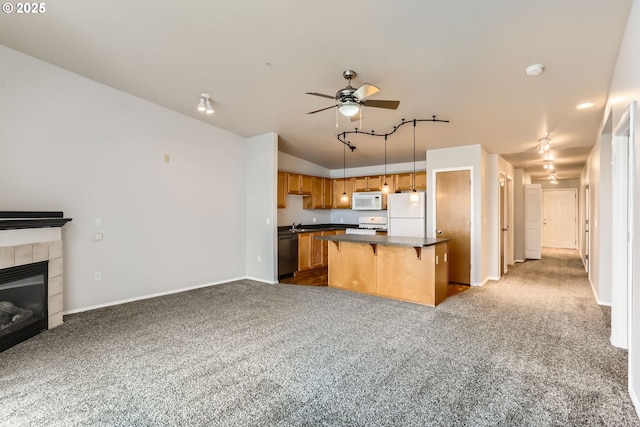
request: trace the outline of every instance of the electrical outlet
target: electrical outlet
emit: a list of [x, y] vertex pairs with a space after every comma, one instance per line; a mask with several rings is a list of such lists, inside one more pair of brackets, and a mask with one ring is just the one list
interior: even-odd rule
[[340, 223], [344, 223], [344, 218], [340, 218]]
[[100, 217], [96, 217], [94, 220], [94, 226], [97, 227], [101, 227], [102, 225], [102, 218]]
[[318, 218], [313, 217], [315, 218], [312, 218], [312, 222], [315, 223], [316, 223], [317, 219]]
[[270, 218], [266, 218], [266, 225], [270, 225]]
[[257, 261], [260, 262], [261, 262], [261, 255], [257, 255]]
[[101, 272], [95, 272], [94, 275], [94, 280], [96, 281], [100, 281], [101, 279]]

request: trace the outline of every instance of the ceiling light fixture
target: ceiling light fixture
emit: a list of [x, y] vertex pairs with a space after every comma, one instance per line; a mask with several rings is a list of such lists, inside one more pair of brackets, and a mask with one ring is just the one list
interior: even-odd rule
[[545, 160], [544, 165], [544, 169], [549, 170], [554, 170], [553, 162], [549, 160]]
[[527, 75], [530, 76], [536, 76], [540, 75], [543, 71], [545, 67], [541, 64], [534, 64], [529, 66], [525, 69]]
[[360, 107], [358, 103], [351, 101], [347, 101], [340, 105], [338, 109], [340, 113], [347, 117], [351, 117], [355, 115], [360, 111]]
[[202, 92], [201, 96], [200, 101], [198, 105], [198, 111], [203, 112], [207, 114], [213, 114], [214, 112], [210, 100], [210, 95]]
[[539, 154], [540, 153], [544, 153], [550, 150], [550, 139], [547, 137], [537, 140], [540, 142], [538, 149]]
[[592, 102], [584, 102], [577, 105], [576, 108], [577, 109], [581, 110], [590, 108], [594, 106], [594, 103]]

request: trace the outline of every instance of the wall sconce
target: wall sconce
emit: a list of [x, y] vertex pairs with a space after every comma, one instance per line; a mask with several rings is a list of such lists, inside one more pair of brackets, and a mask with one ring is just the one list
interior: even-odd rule
[[204, 92], [201, 96], [200, 101], [198, 105], [198, 111], [203, 112], [204, 112], [209, 115], [214, 113], [210, 100], [210, 95], [205, 93]]

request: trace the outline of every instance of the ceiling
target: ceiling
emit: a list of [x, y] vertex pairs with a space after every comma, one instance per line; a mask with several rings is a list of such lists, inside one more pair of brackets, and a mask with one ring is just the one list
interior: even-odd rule
[[[387, 0], [316, 1], [296, 0], [194, 0], [187, 2], [175, 0], [69, 0], [47, 3], [44, 15], [3, 14], [0, 18], [0, 43], [107, 85], [245, 137], [271, 132], [280, 134], [279, 150], [331, 169], [343, 168], [343, 146], [335, 135], [359, 126], [340, 116], [337, 129], [335, 108], [309, 116], [305, 113], [335, 104], [332, 100], [304, 94], [313, 91], [332, 95], [347, 84], [341, 73], [348, 68], [358, 73], [352, 84], [355, 88], [368, 81], [381, 89], [368, 99], [401, 100], [397, 111], [364, 107], [362, 130], [387, 133], [404, 120], [438, 117], [451, 123], [420, 123], [415, 127], [417, 159], [424, 159], [424, 150], [481, 143], [489, 153], [501, 154], [515, 166], [525, 168], [534, 179], [547, 177], [536, 149], [538, 139], [549, 135], [556, 160], [558, 179], [577, 178], [600, 128], [613, 70], [632, 0], [566, 0], [544, 1], [520, 0], [410, 0], [392, 2]], [[357, 149], [346, 154], [346, 167], [381, 165], [384, 160], [384, 139], [359, 134], [347, 138]], [[388, 138], [388, 163], [408, 162], [413, 160], [413, 128], [408, 124]], [[202, 92], [211, 94], [215, 113], [211, 117], [195, 110]], [[525, 67], [538, 63], [545, 65], [542, 75], [527, 77]], [[593, 108], [578, 111], [574, 106], [587, 100], [595, 103]]]

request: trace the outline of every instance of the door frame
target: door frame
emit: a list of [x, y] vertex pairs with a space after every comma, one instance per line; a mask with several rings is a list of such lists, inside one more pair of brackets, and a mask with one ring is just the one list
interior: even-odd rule
[[542, 247], [545, 247], [544, 243], [545, 241], [545, 232], [544, 211], [545, 213], [544, 202], [545, 198], [544, 197], [545, 193], [560, 192], [567, 192], [571, 191], [574, 196], [574, 245], [573, 249], [578, 249], [578, 233], [579, 235], [578, 226], [578, 208], [579, 210], [578, 201], [578, 193], [576, 188], [568, 188], [546, 189], [542, 188], [542, 210], [543, 214], [542, 241]]
[[621, 118], [613, 132], [612, 147], [612, 188], [616, 189], [612, 194], [612, 233], [611, 280], [612, 286], [611, 309], [611, 345], [622, 348], [628, 348], [631, 331], [631, 308], [633, 278], [632, 271], [633, 259], [632, 255], [633, 229], [633, 148], [631, 135], [632, 131], [632, 111], [631, 104]]
[[[514, 230], [513, 226], [514, 221], [513, 196], [513, 177], [507, 173], [500, 170], [498, 184], [498, 228], [498, 278], [502, 277], [504, 274], [508, 273], [509, 265], [514, 265]], [[506, 235], [502, 229], [503, 225], [506, 225]], [[500, 268], [501, 264], [503, 268]]]
[[591, 279], [590, 258], [591, 232], [591, 225], [590, 221], [591, 217], [591, 204], [590, 185], [588, 181], [585, 186], [584, 213], [585, 217], [584, 224], [585, 228], [584, 237], [585, 240], [584, 245], [585, 250], [584, 259], [585, 270], [588, 274], [588, 278]]
[[435, 192], [437, 187], [437, 173], [442, 172], [465, 171], [469, 171], [470, 181], [470, 210], [469, 215], [471, 220], [470, 229], [470, 258], [471, 262], [470, 277], [470, 286], [482, 286], [480, 282], [475, 280], [477, 268], [475, 260], [475, 246], [476, 242], [475, 235], [475, 220], [474, 216], [475, 208], [475, 191], [474, 168], [473, 166], [467, 166], [463, 167], [441, 168], [431, 169], [431, 182], [433, 182], [433, 189], [431, 208], [432, 213], [431, 218], [433, 217], [431, 235], [437, 238], [436, 231], [437, 227], [436, 206], [436, 196]]

